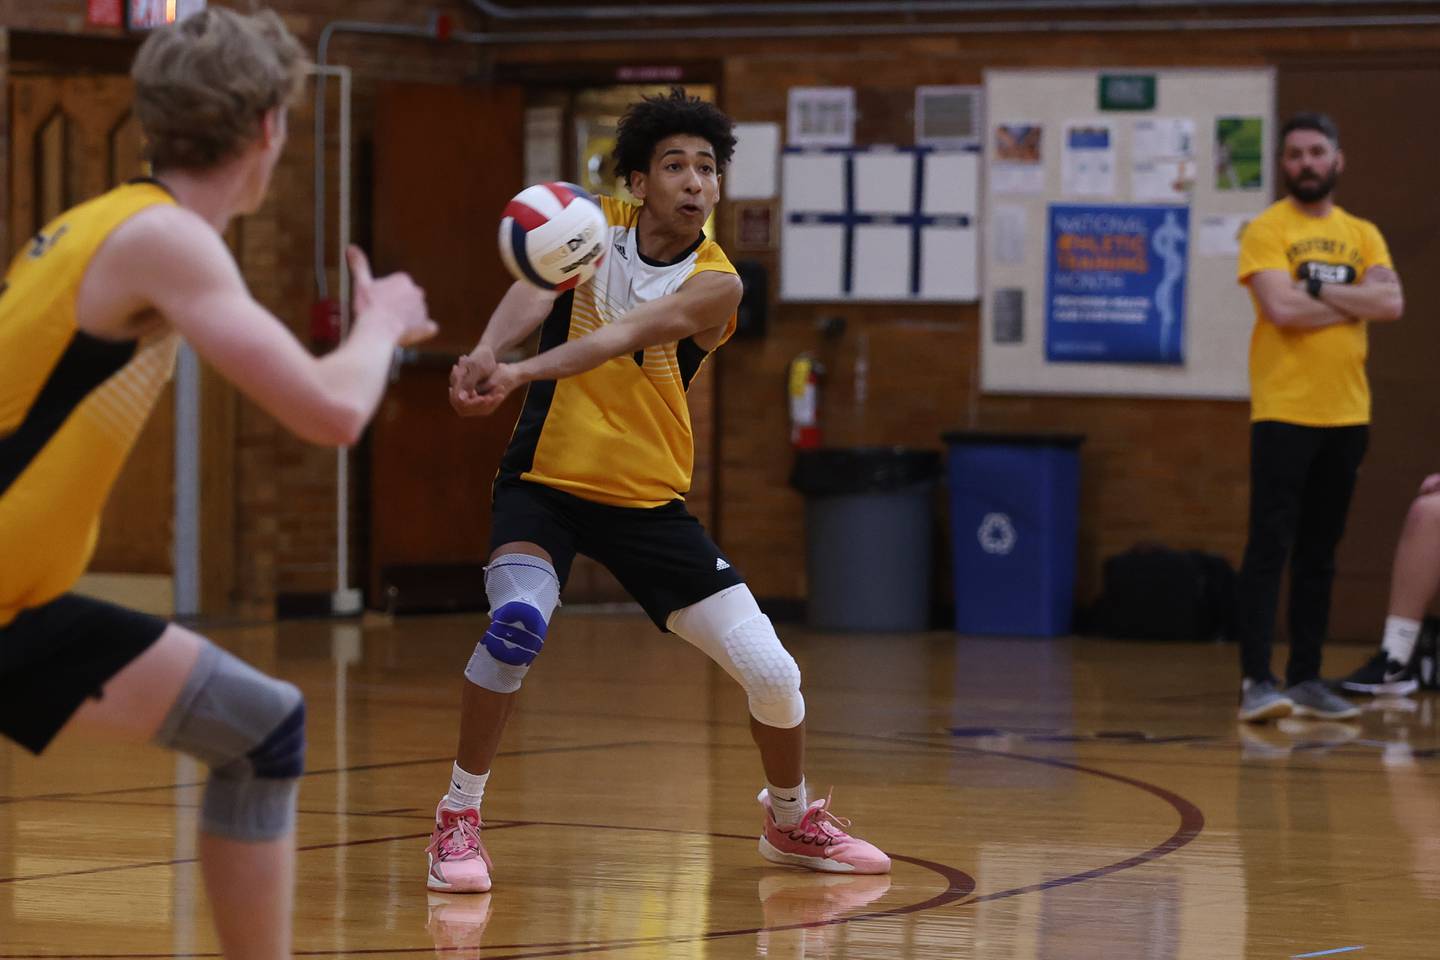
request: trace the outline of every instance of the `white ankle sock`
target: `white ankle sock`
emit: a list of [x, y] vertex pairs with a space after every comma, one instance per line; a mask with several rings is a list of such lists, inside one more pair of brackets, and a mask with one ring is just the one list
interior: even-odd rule
[[771, 806], [777, 825], [784, 827], [793, 826], [798, 823], [804, 814], [807, 807], [806, 783], [803, 778], [800, 783], [793, 787], [780, 787], [767, 783], [767, 790]]
[[483, 797], [484, 791], [489, 775], [489, 771], [482, 774], [472, 774], [462, 769], [457, 763], [453, 767], [451, 785], [442, 803], [446, 809], [459, 810], [473, 807], [479, 809]]
[[1389, 659], [1404, 665], [1409, 663], [1421, 628], [1421, 622], [1396, 616], [1387, 616], [1385, 623], [1382, 645]]

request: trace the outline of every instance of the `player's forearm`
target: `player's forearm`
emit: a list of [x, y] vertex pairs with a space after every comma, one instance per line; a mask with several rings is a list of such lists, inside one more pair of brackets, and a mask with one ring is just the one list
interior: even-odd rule
[[1315, 299], [1299, 289], [1285, 289], [1272, 294], [1262, 306], [1265, 314], [1273, 323], [1283, 328], [1295, 330], [1311, 330], [1352, 321], [1353, 317], [1324, 302]]
[[357, 442], [380, 400], [386, 387], [394, 350], [399, 340], [399, 328], [377, 317], [361, 319], [341, 346], [317, 361], [317, 381], [322, 398], [317, 402], [316, 419], [323, 436], [317, 441], [345, 446]]
[[1321, 286], [1320, 301], [1340, 312], [1369, 320], [1382, 321], [1398, 320], [1403, 312], [1403, 296], [1398, 283], [1362, 283], [1355, 285], [1327, 284]]
[[556, 380], [586, 372], [618, 356], [624, 355], [644, 347], [629, 336], [622, 323], [612, 323], [584, 336], [540, 353], [515, 365], [515, 369], [522, 382]]
[[552, 308], [555, 298], [553, 294], [531, 288], [517, 283], [508, 290], [493, 313], [477, 345], [490, 348], [496, 356], [500, 356], [525, 341], [544, 320]]

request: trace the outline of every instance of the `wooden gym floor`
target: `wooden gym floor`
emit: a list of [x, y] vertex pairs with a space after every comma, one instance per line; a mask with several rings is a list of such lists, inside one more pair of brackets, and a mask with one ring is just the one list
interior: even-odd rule
[[[896, 858], [889, 878], [827, 877], [769, 865], [755, 854], [760, 778], [740, 690], [696, 652], [634, 615], [564, 612], [528, 681], [486, 795], [487, 842], [496, 863], [496, 890], [480, 897], [427, 894], [423, 849], [452, 758], [460, 671], [485, 623], [473, 615], [354, 624], [303, 622], [214, 630], [213, 638], [260, 666], [299, 684], [310, 700], [311, 747], [300, 799], [296, 954], [308, 957], [653, 958], [983, 958], [987, 960], [1149, 960], [1326, 956], [1420, 960], [1440, 956], [1440, 735], [1434, 694], [1370, 705], [1359, 724], [1291, 722], [1248, 729], [1235, 723], [1235, 648], [1071, 640], [982, 640], [946, 634], [844, 636], [781, 627], [806, 676], [812, 792], [835, 786], [835, 810]], [[0, 743], [0, 958], [215, 956], [194, 856], [193, 829], [203, 773], [195, 764], [151, 749], [58, 749], [40, 761]], [[1343, 646], [1329, 650], [1328, 673], [1350, 670], [1370, 651]]]

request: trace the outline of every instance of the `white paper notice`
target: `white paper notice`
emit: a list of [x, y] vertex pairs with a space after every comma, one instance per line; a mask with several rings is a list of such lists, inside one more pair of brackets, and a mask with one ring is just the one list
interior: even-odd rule
[[853, 142], [855, 115], [855, 90], [849, 87], [793, 87], [788, 92], [787, 134], [789, 144], [796, 146], [850, 146]]
[[727, 199], [771, 199], [777, 194], [777, 174], [780, 151], [780, 126], [774, 123], [736, 123], [734, 130], [737, 140], [733, 157], [725, 172], [723, 191]]
[[996, 204], [991, 210], [995, 263], [1006, 265], [1019, 265], [1024, 263], [1027, 233], [1026, 228], [1026, 207], [1014, 204]]
[[1199, 220], [1197, 239], [1197, 253], [1201, 256], [1238, 256], [1240, 249], [1240, 237], [1246, 224], [1254, 218], [1254, 214], [1226, 214], [1222, 215], [1204, 215]]
[[1114, 130], [1104, 121], [1083, 122], [1073, 121], [1066, 124], [1062, 149], [1062, 193], [1067, 196], [1113, 197], [1116, 190], [1116, 163]]
[[1185, 202], [1190, 199], [1196, 174], [1194, 151], [1195, 120], [1188, 118], [1143, 118], [1135, 121], [1132, 131], [1132, 154], [1131, 193], [1135, 201]]
[[1164, 159], [1193, 159], [1195, 122], [1190, 118], [1157, 118], [1141, 118], [1135, 121], [1132, 142], [1132, 157], [1137, 162]]
[[1131, 183], [1133, 198], [1137, 201], [1153, 201], [1175, 203], [1184, 203], [1190, 200], [1195, 178], [1195, 167], [1193, 161], [1177, 160], [1157, 160], [1135, 164], [1132, 170]]

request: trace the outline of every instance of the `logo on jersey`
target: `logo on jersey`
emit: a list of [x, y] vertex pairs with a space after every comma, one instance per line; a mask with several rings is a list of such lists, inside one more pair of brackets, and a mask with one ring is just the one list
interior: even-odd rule
[[68, 226], [62, 224], [48, 238], [43, 232], [35, 234], [29, 254], [30, 259], [38, 259], [54, 248], [59, 241], [68, 231]]
[[1351, 284], [1355, 282], [1357, 275], [1355, 268], [1347, 264], [1336, 264], [1318, 261], [1306, 261], [1301, 263], [1297, 269], [1297, 279], [1306, 280], [1312, 277], [1318, 278], [1322, 283], [1333, 284]]
[[722, 558], [717, 558], [716, 562], [715, 569], [718, 572], [730, 569], [731, 565]]
[[619, 256], [624, 260], [628, 260], [628, 255], [625, 244], [623, 239], [620, 239], [615, 242], [614, 247]]

